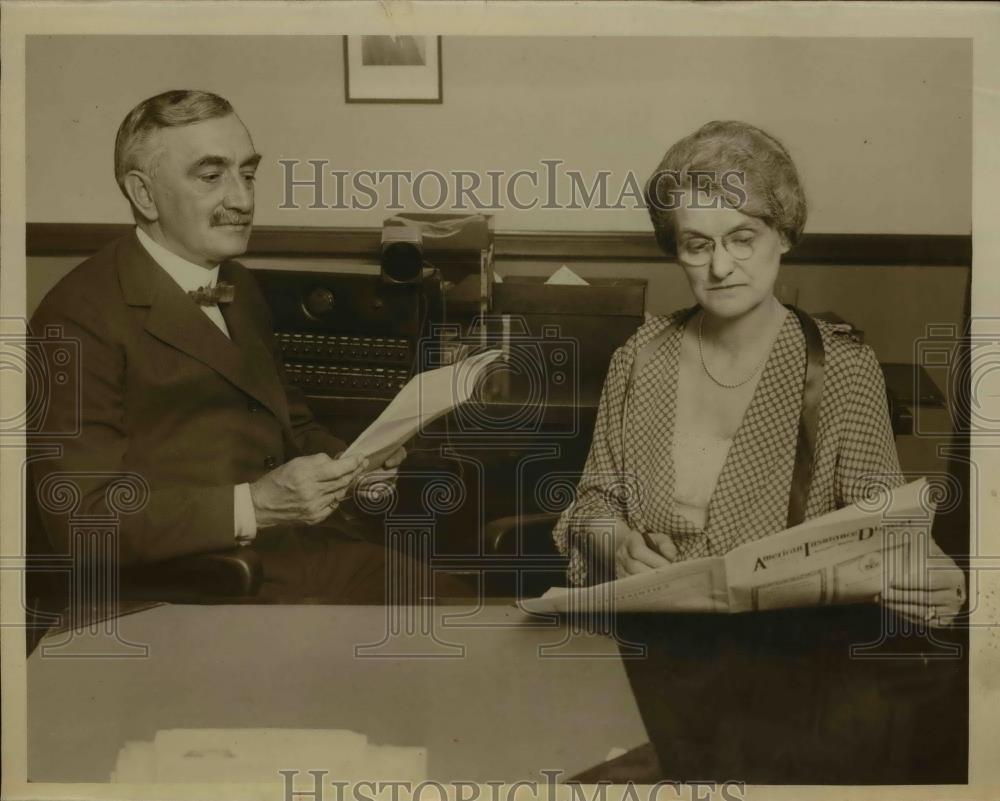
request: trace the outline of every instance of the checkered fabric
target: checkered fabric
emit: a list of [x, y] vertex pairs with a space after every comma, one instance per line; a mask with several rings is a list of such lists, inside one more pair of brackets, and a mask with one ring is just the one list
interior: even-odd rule
[[[572, 504], [563, 513], [552, 534], [560, 551], [570, 556], [569, 579], [574, 584], [587, 583], [586, 561], [580, 545], [586, 528], [605, 528], [622, 518], [632, 529], [670, 533], [682, 559], [724, 554], [740, 544], [783, 530], [786, 525], [806, 362], [805, 338], [795, 314], [788, 314], [771, 352], [710, 499], [704, 531], [674, 511], [674, 470], [672, 446], [680, 347], [688, 309], [647, 321], [612, 358], [602, 394], [591, 449]], [[883, 376], [873, 350], [831, 325], [817, 319], [825, 350], [826, 360], [813, 475], [806, 510], [807, 519], [853, 503], [874, 485], [893, 488], [903, 483], [891, 429]], [[666, 329], [672, 329], [634, 380], [630, 391], [628, 385], [632, 364], [639, 349]]]

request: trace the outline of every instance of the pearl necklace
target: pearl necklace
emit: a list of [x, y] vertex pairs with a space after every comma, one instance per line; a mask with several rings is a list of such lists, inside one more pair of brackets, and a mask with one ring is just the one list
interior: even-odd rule
[[699, 321], [698, 334], [698, 347], [701, 364], [705, 373], [714, 383], [723, 388], [732, 389], [740, 387], [748, 383], [751, 379], [755, 377], [765, 364], [770, 353], [770, 347], [766, 352], [754, 369], [744, 378], [738, 381], [732, 383], [723, 381], [712, 374], [706, 362], [703, 347], [703, 327], [705, 316], [706, 315], [702, 314]]

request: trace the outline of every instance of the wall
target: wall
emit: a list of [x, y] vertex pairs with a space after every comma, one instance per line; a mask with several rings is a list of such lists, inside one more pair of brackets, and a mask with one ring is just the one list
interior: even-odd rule
[[[258, 224], [324, 226], [379, 225], [387, 211], [281, 210], [280, 158], [327, 159], [338, 169], [514, 170], [537, 167], [542, 158], [557, 158], [586, 173], [610, 169], [616, 188], [630, 170], [644, 179], [670, 143], [711, 118], [744, 119], [770, 130], [786, 142], [801, 170], [812, 208], [808, 232], [968, 234], [971, 226], [971, 45], [967, 40], [922, 39], [444, 38], [444, 103], [440, 105], [345, 105], [341, 37], [62, 36], [29, 38], [27, 50], [28, 221], [39, 222], [126, 222], [129, 212], [112, 178], [112, 146], [116, 127], [134, 102], [168, 88], [195, 87], [218, 91], [234, 102], [265, 158], [258, 177]], [[498, 230], [649, 230], [643, 210], [507, 210], [496, 213]]]
[[[832, 233], [969, 234], [971, 216], [971, 45], [958, 39], [671, 39], [447, 37], [443, 42], [444, 104], [422, 106], [345, 104], [341, 37], [31, 37], [27, 47], [28, 219], [34, 222], [128, 222], [128, 211], [112, 177], [112, 147], [116, 126], [135, 101], [170, 87], [201, 87], [225, 94], [237, 107], [265, 158], [259, 173], [256, 222], [269, 225], [378, 226], [387, 212], [383, 207], [366, 212], [277, 208], [282, 194], [278, 158], [327, 158], [337, 169], [513, 170], [536, 167], [542, 158], [558, 158], [587, 173], [606, 168], [619, 182], [630, 169], [644, 178], [671, 142], [713, 117], [744, 119], [771, 130], [786, 142], [802, 173], [812, 209], [806, 231]], [[959, 323], [968, 271], [962, 268], [797, 266], [784, 268], [783, 281], [800, 286], [799, 304], [811, 311], [834, 310], [863, 329], [883, 361], [908, 361], [928, 321]], [[508, 210], [497, 213], [497, 230], [650, 230], [644, 211]], [[660, 263], [570, 263], [581, 275], [633, 275], [650, 279], [649, 310], [658, 314], [691, 301], [680, 272]], [[29, 258], [29, 311], [78, 258]], [[516, 262], [497, 266], [509, 274], [545, 274], [559, 264]], [[256, 266], [297, 266], [288, 260], [249, 259]]]

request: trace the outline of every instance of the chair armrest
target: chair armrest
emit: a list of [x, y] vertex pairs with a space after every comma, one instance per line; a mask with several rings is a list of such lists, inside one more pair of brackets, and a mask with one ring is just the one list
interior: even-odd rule
[[[90, 624], [116, 614], [126, 613], [137, 606], [166, 602], [181, 603], [211, 603], [225, 599], [248, 598], [256, 595], [262, 583], [263, 571], [260, 556], [251, 549], [240, 548], [217, 552], [189, 555], [161, 562], [127, 568], [121, 571], [117, 603], [115, 607], [87, 604], [78, 613], [87, 616]], [[66, 609], [70, 602], [65, 581], [55, 581], [53, 575], [40, 568], [28, 571], [28, 588], [26, 597], [27, 651], [28, 656], [48, 630], [67, 625]]]
[[496, 519], [486, 525], [484, 531], [485, 542], [489, 553], [498, 554], [512, 554], [516, 552], [517, 535], [520, 530], [522, 543], [547, 544], [549, 549], [532, 549], [531, 553], [540, 555], [554, 552], [554, 544], [551, 539], [551, 530], [560, 517], [559, 513], [534, 513], [536, 514], [510, 516]]
[[886, 392], [887, 402], [891, 426], [894, 436], [909, 435], [913, 433], [913, 411], [911, 407], [899, 399], [893, 391], [887, 385]]
[[[553, 586], [564, 586], [567, 581], [566, 571], [568, 559], [559, 553], [551, 536], [552, 530], [560, 515], [556, 513], [538, 513], [498, 518], [488, 523], [483, 530], [488, 554], [499, 557], [514, 556], [520, 569], [514, 584], [499, 585], [494, 591], [499, 595], [526, 597], [537, 597]], [[510, 568], [508, 564], [503, 569], [509, 572]]]
[[188, 555], [157, 563], [129, 569], [123, 576], [123, 583], [130, 589], [129, 596], [156, 596], [158, 600], [191, 601], [201, 599], [250, 597], [256, 595], [261, 585], [263, 573], [261, 559], [252, 549], [236, 548], [223, 551]]

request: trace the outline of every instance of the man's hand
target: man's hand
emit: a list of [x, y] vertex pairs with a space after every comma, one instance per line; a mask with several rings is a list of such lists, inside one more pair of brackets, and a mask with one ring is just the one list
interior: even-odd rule
[[929, 544], [928, 555], [935, 558], [935, 564], [917, 564], [915, 559], [910, 561], [905, 575], [891, 577], [889, 586], [881, 595], [880, 600], [886, 607], [915, 622], [922, 622], [932, 627], [946, 627], [951, 625], [965, 603], [966, 593], [965, 575], [932, 539]]
[[266, 474], [249, 486], [258, 528], [287, 524], [314, 525], [326, 519], [346, 496], [350, 486], [366, 466], [367, 461], [355, 456], [334, 459], [326, 454], [320, 453], [294, 459]]
[[356, 497], [360, 500], [365, 500], [376, 504], [383, 494], [392, 490], [398, 477], [399, 467], [405, 459], [407, 454], [405, 448], [401, 446], [387, 458], [382, 466], [360, 477], [355, 491]]
[[407, 454], [405, 447], [401, 446], [387, 458], [381, 467], [381, 470], [386, 471], [392, 471], [399, 467], [405, 459]]

